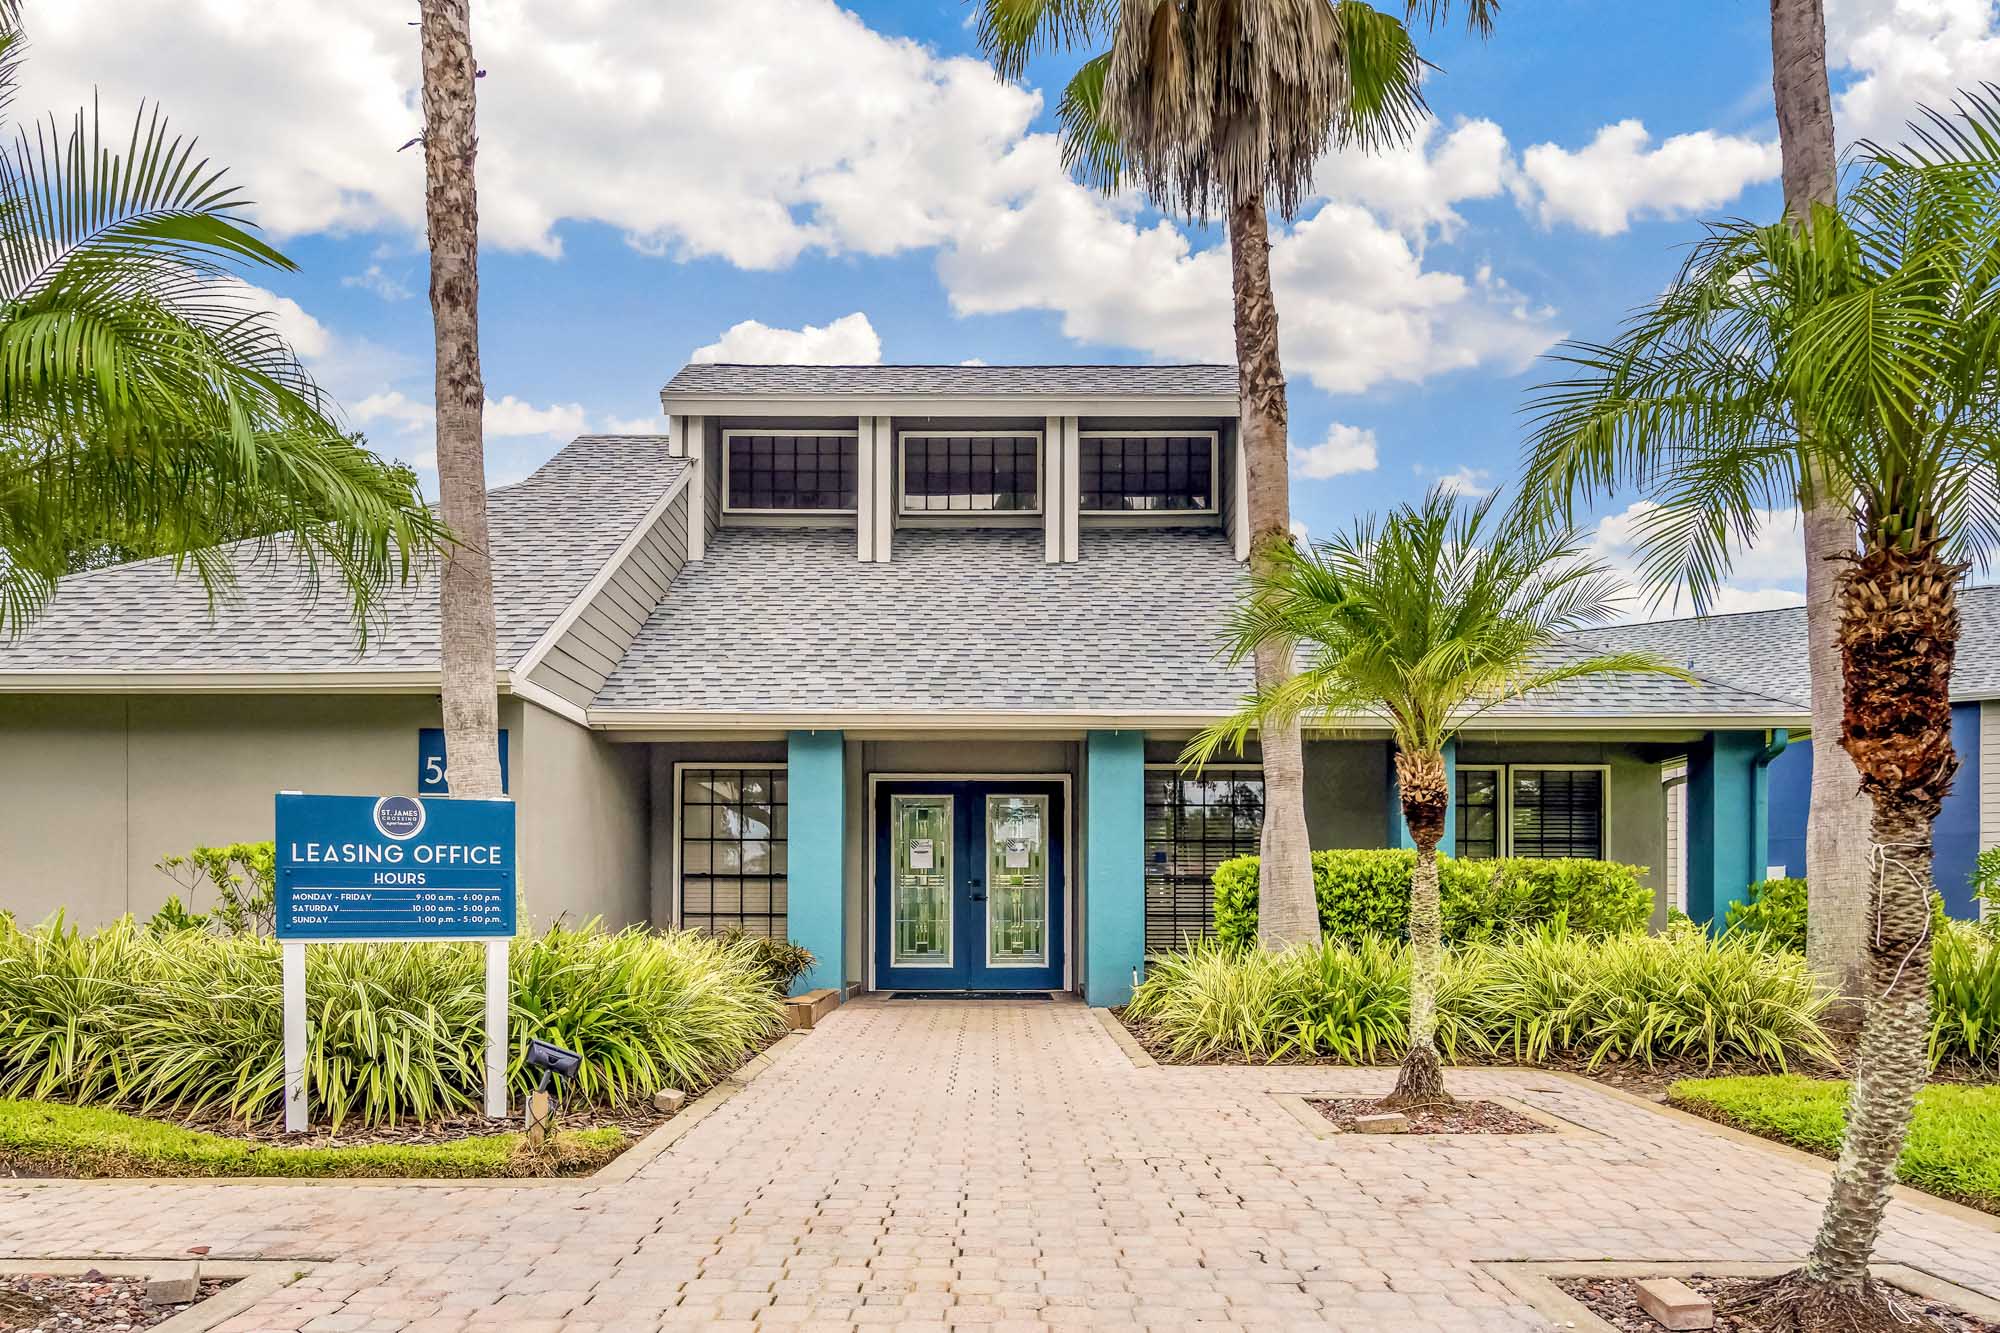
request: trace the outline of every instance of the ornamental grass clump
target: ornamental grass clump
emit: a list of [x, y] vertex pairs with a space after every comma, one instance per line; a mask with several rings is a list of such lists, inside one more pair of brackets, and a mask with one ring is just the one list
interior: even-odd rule
[[[199, 929], [156, 935], [126, 919], [88, 935], [55, 920], [30, 932], [0, 928], [0, 1095], [256, 1120], [280, 1113], [283, 1078], [279, 947], [269, 939], [217, 937]], [[518, 1098], [533, 1082], [518, 1055], [530, 1036], [546, 1037], [583, 1054], [583, 1067], [564, 1095], [582, 1103], [620, 1104], [667, 1086], [701, 1088], [737, 1065], [783, 1026], [781, 1006], [750, 949], [691, 933], [605, 932], [593, 926], [520, 941], [513, 948], [510, 1089]], [[483, 1083], [484, 951], [469, 944], [324, 945], [309, 952], [307, 1076], [311, 1106], [337, 1126], [351, 1118], [373, 1126], [477, 1110]]]
[[[1495, 1055], [1519, 1062], [1687, 1061], [1706, 1066], [1748, 1064], [1782, 1070], [1798, 1062], [1831, 1063], [1832, 1050], [1819, 1022], [1830, 1000], [1800, 957], [1686, 929], [1663, 936], [1581, 937], [1550, 927], [1500, 943], [1467, 945], [1446, 955], [1438, 996], [1437, 1043], [1447, 1059]], [[1365, 1065], [1399, 1058], [1406, 1052], [1410, 970], [1407, 950], [1393, 941], [1375, 939], [1274, 952], [1235, 950], [1209, 942], [1154, 959], [1127, 1012], [1171, 1058], [1275, 1060], [1318, 1057]]]
[[1955, 1065], [1990, 1074], [2000, 1070], [2000, 941], [1979, 926], [1953, 921], [1938, 922], [1931, 958], [1932, 1009], [1929, 1056], [1932, 1066]]

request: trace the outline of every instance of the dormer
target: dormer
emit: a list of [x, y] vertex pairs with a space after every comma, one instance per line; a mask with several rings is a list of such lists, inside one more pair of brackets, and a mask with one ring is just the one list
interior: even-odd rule
[[807, 366], [702, 363], [685, 366], [662, 391], [673, 453], [700, 461], [705, 520], [689, 525], [688, 558], [699, 561], [718, 527], [809, 526], [851, 529], [862, 561], [889, 562], [900, 529], [963, 527], [1041, 529], [1049, 563], [1077, 561], [1083, 529], [1102, 526], [1198, 526], [1225, 530], [1240, 559], [1248, 558], [1236, 370], [1222, 365], [929, 366], [925, 365]]

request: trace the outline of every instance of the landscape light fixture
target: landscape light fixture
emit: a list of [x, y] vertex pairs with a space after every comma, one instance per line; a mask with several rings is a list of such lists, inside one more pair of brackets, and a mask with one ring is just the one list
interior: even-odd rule
[[553, 1127], [553, 1108], [548, 1089], [553, 1078], [573, 1079], [580, 1067], [581, 1055], [539, 1038], [530, 1038], [525, 1055], [526, 1067], [540, 1071], [538, 1085], [528, 1098], [525, 1130], [530, 1146], [540, 1148]]

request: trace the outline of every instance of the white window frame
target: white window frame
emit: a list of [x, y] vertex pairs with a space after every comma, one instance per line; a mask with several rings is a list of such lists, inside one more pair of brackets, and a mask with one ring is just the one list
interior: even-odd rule
[[[721, 491], [722, 513], [732, 515], [762, 516], [829, 515], [853, 515], [858, 513], [860, 477], [859, 457], [861, 445], [861, 432], [857, 429], [730, 428], [722, 431], [722, 470]], [[738, 507], [730, 503], [730, 477], [731, 443], [736, 437], [762, 437], [837, 438], [851, 439], [855, 442], [857, 455], [857, 505], [848, 507], [776, 508]]]
[[[1497, 857], [1510, 858], [1516, 855], [1513, 845], [1513, 818], [1514, 808], [1512, 778], [1515, 771], [1595, 771], [1602, 774], [1600, 816], [1601, 843], [1600, 859], [1609, 859], [1612, 845], [1611, 796], [1611, 765], [1604, 763], [1569, 763], [1524, 761], [1519, 763], [1454, 763], [1454, 771], [1487, 771], [1500, 773], [1498, 812], [1500, 822]], [[1455, 821], [1457, 800], [1455, 778], [1451, 796]], [[1454, 849], [1457, 842], [1454, 828]]]
[[[1024, 428], [1016, 430], [906, 430], [897, 432], [893, 479], [897, 515], [904, 518], [957, 520], [1031, 518], [1043, 515], [1045, 504], [1047, 457], [1046, 431], [1039, 429]], [[909, 506], [905, 486], [906, 441], [913, 439], [940, 439], [1031, 439], [1035, 440], [1036, 476], [1035, 503], [1033, 509], [954, 510], [913, 508]]]
[[[690, 769], [731, 769], [741, 771], [787, 771], [790, 765], [784, 761], [741, 761], [719, 759], [678, 761], [672, 765], [673, 785], [671, 837], [671, 924], [674, 929], [683, 929], [684, 877], [681, 863], [684, 798], [683, 772]], [[789, 941], [789, 821], [790, 792], [788, 783], [787, 800], [788, 819], [785, 840], [787, 848], [787, 867], [784, 877], [787, 881], [786, 940]]]
[[1687, 911], [1689, 832], [1686, 804], [1688, 784], [1688, 763], [1684, 756], [1666, 761], [1660, 767], [1666, 829], [1663, 841], [1669, 864], [1664, 868], [1671, 907], [1683, 913]]
[[[1241, 762], [1216, 762], [1203, 764], [1190, 775], [1197, 778], [1204, 774], [1211, 773], [1226, 777], [1239, 777], [1245, 774], [1255, 774], [1262, 778], [1264, 772], [1261, 763]], [[1185, 771], [1179, 763], [1155, 763], [1149, 762], [1142, 765], [1145, 775], [1149, 776], [1160, 773], [1179, 774]], [[1145, 875], [1142, 865], [1141, 905], [1142, 909], [1141, 931], [1143, 940]], [[1142, 853], [1144, 839], [1142, 834]]]
[[[1220, 454], [1220, 432], [1207, 430], [1085, 430], [1078, 433], [1079, 488], [1078, 493], [1079, 513], [1094, 516], [1156, 517], [1215, 515], [1220, 513], [1221, 467]], [[1191, 439], [1206, 438], [1209, 444], [1211, 466], [1210, 503], [1206, 508], [1141, 510], [1125, 509], [1082, 508], [1081, 503], [1081, 463], [1082, 441], [1094, 439]]]

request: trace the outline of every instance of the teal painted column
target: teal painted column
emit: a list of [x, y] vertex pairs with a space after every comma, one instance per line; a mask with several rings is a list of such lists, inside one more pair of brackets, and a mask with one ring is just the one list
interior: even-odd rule
[[[1387, 845], [1392, 848], [1414, 849], [1415, 843], [1403, 817], [1400, 800], [1399, 784], [1394, 764], [1395, 750], [1392, 743], [1389, 750], [1387, 829]], [[1437, 850], [1446, 855], [1455, 854], [1456, 738], [1446, 741], [1443, 751], [1447, 793], [1447, 800], [1444, 831]]]
[[844, 879], [844, 763], [841, 731], [790, 731], [787, 745], [788, 803], [788, 936], [814, 953], [816, 965], [792, 984], [793, 995], [821, 987], [844, 991], [845, 930]]
[[1718, 932], [1723, 928], [1729, 903], [1745, 898], [1749, 884], [1761, 879], [1768, 860], [1768, 796], [1762, 759], [1766, 744], [1762, 731], [1717, 731], [1690, 747], [1688, 758], [1687, 807], [1687, 851], [1688, 915]]
[[1091, 1006], [1119, 1005], [1131, 998], [1133, 972], [1142, 966], [1144, 953], [1144, 747], [1142, 734], [1135, 731], [1095, 731], [1088, 733], [1085, 750], [1086, 822], [1084, 833], [1085, 958], [1084, 997]]

